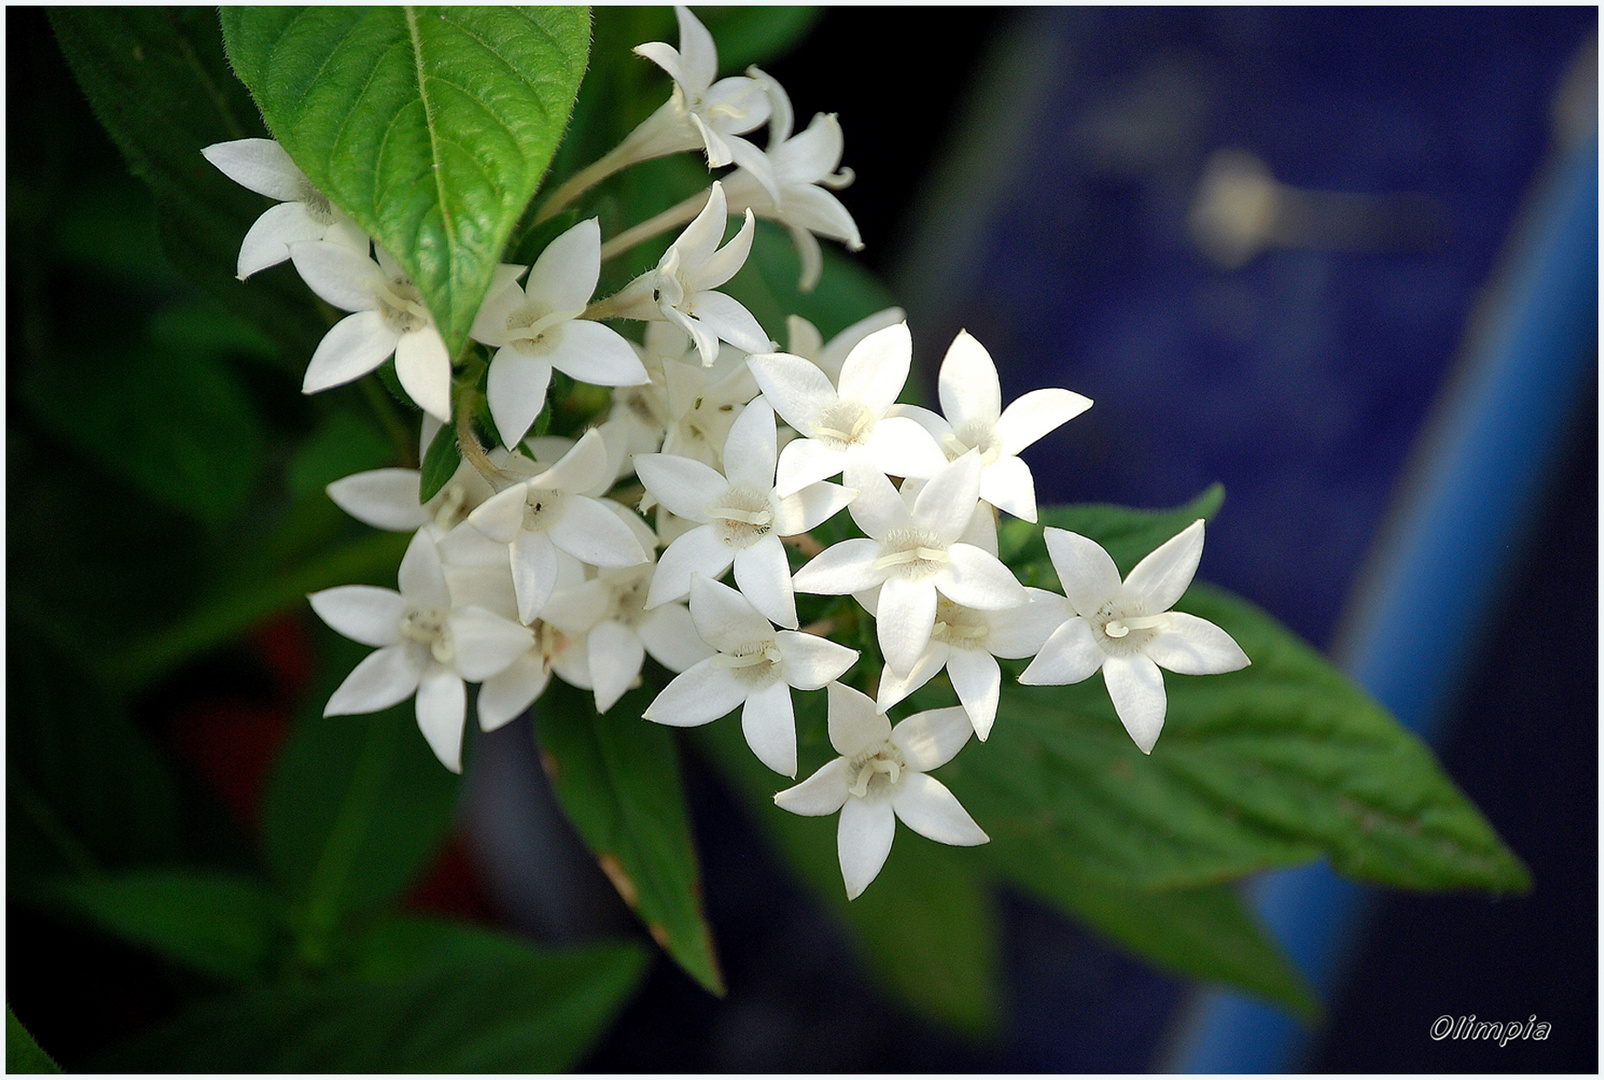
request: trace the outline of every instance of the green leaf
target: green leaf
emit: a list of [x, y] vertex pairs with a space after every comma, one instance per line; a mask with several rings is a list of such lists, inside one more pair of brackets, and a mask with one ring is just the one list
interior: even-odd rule
[[[1002, 1017], [999, 918], [984, 880], [984, 864], [968, 850], [948, 848], [900, 827], [885, 866], [872, 884], [857, 898], [848, 902], [838, 866], [836, 819], [815, 819], [787, 813], [773, 805], [773, 794], [790, 782], [765, 768], [747, 747], [738, 720], [730, 716], [699, 731], [700, 741], [745, 801], [754, 820], [784, 858], [797, 878], [846, 928], [870, 975], [889, 993], [927, 1019], [977, 1035], [994, 1034]], [[811, 693], [797, 696], [798, 723], [805, 744], [798, 749], [823, 765], [834, 753], [806, 739], [808, 731], [822, 739], [825, 694]]]
[[1218, 885], [1172, 890], [1136, 890], [1073, 876], [1038, 873], [1038, 866], [1021, 859], [1011, 864], [1010, 880], [1076, 917], [1117, 944], [1165, 968], [1196, 979], [1224, 984], [1283, 1006], [1308, 1020], [1319, 1019], [1320, 1007], [1309, 984], [1230, 886]]
[[6, 1073], [11, 1074], [37, 1074], [60, 1073], [61, 1069], [42, 1049], [20, 1022], [8, 1004], [6, 1023]]
[[590, 12], [584, 8], [377, 7], [223, 8], [222, 19], [228, 55], [275, 136], [313, 183], [394, 255], [419, 288], [454, 357], [460, 350], [515, 224], [534, 193], [563, 133], [587, 62]]
[[566, 1072], [572, 1070], [633, 994], [647, 967], [643, 950], [629, 943], [566, 949], [540, 948], [486, 931], [420, 920], [380, 924], [359, 947], [407, 954], [405, 961], [357, 975], [326, 979], [241, 995], [191, 1008], [178, 1019], [95, 1062], [104, 1071], [352, 1073]]
[[671, 730], [640, 718], [652, 695], [649, 687], [626, 695], [604, 715], [596, 714], [590, 694], [554, 680], [536, 707], [538, 737], [557, 798], [623, 898], [645, 923], [653, 938], [698, 982], [715, 994], [724, 994], [724, 983], [702, 908], [698, 865], [685, 806], [676, 747]]
[[426, 503], [442, 490], [455, 474], [462, 461], [460, 445], [454, 428], [450, 425], [442, 425], [428, 446], [421, 467], [420, 490], [420, 503]]
[[321, 499], [328, 484], [359, 472], [393, 466], [394, 449], [374, 422], [343, 411], [331, 412], [316, 431], [297, 448], [289, 463], [286, 473], [286, 486], [293, 497], [300, 499]]
[[52, 883], [40, 893], [87, 919], [104, 931], [221, 980], [246, 983], [260, 980], [266, 975], [280, 925], [276, 917], [274, 899], [253, 882], [230, 874], [182, 870], [146, 870], [110, 877], [93, 877]]
[[350, 911], [399, 895], [424, 870], [450, 828], [458, 791], [458, 778], [439, 764], [418, 729], [412, 699], [373, 716], [319, 716], [332, 691], [370, 650], [325, 633], [325, 674], [275, 763], [264, 792], [261, 820], [263, 853], [270, 869], [295, 900], [301, 959], [314, 966], [328, 961], [337, 924]]
[[[1209, 520], [1218, 512], [1224, 498], [1224, 487], [1217, 482], [1181, 508], [1164, 511], [1147, 511], [1107, 504], [1082, 504], [1040, 507], [1036, 524], [1008, 516], [999, 526], [999, 557], [1013, 568], [1025, 567], [1032, 563], [1047, 563], [1037, 571], [1050, 583], [1041, 587], [1056, 587], [1057, 581], [1048, 559], [1043, 530], [1052, 527], [1075, 532], [1097, 541], [1108, 551], [1123, 575], [1148, 554], [1199, 518]], [[1026, 584], [1041, 585], [1041, 581], [1031, 581]]]
[[239, 246], [250, 226], [272, 202], [234, 183], [204, 160], [200, 149], [213, 143], [265, 135], [248, 94], [230, 72], [223, 53], [216, 15], [211, 8], [105, 8], [55, 7], [49, 15], [64, 54], [96, 114], [136, 174], [151, 186], [162, 247], [179, 270], [235, 313], [252, 323], [276, 343], [287, 367], [300, 372], [326, 328], [292, 269], [272, 269], [244, 284], [235, 279]]

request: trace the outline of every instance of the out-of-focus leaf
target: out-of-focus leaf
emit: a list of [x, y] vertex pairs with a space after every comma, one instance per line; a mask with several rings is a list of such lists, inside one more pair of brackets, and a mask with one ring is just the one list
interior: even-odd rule
[[319, 499], [327, 485], [334, 481], [359, 472], [385, 467], [393, 463], [394, 449], [376, 425], [364, 417], [340, 410], [328, 415], [321, 426], [296, 451], [287, 468], [286, 485], [293, 497]]
[[20, 1022], [8, 1004], [6, 1024], [6, 1072], [10, 1074], [48, 1074], [61, 1072], [59, 1066], [43, 1050]]
[[461, 448], [455, 431], [451, 425], [443, 425], [432, 439], [423, 459], [420, 480], [420, 503], [428, 503], [452, 478], [462, 461]]
[[724, 993], [724, 983], [702, 907], [699, 870], [685, 806], [676, 747], [671, 730], [640, 718], [652, 695], [645, 689], [626, 694], [605, 716], [596, 714], [590, 694], [554, 680], [536, 707], [538, 734], [544, 761], [558, 799], [624, 900], [643, 920], [654, 939], [697, 981], [716, 995]]
[[207, 8], [102, 8], [58, 7], [49, 13], [60, 45], [95, 112], [135, 172], [149, 184], [156, 199], [157, 220], [163, 248], [179, 271], [276, 342], [286, 367], [301, 370], [326, 328], [298, 278], [287, 268], [267, 271], [243, 285], [235, 277], [239, 246], [250, 226], [272, 202], [234, 183], [204, 160], [200, 149], [214, 143], [266, 134], [248, 94], [233, 76], [224, 57], [215, 10]]
[[[984, 881], [984, 864], [969, 851], [949, 848], [919, 836], [899, 823], [890, 856], [874, 882], [857, 898], [848, 902], [839, 869], [836, 818], [809, 818], [787, 813], [773, 805], [773, 794], [791, 783], [762, 766], [746, 745], [738, 720], [732, 717], [716, 721], [697, 734], [746, 803], [764, 835], [770, 837], [798, 879], [843, 923], [872, 977], [900, 1001], [930, 1020], [982, 1036], [996, 1031], [1001, 1017], [998, 916]], [[823, 732], [824, 693], [796, 694], [799, 730]], [[834, 754], [828, 746], [802, 746], [798, 752], [820, 766]], [[943, 779], [956, 761], [940, 771]]]
[[222, 19], [229, 57], [276, 137], [315, 185], [391, 252], [419, 288], [454, 356], [460, 350], [514, 226], [539, 184], [566, 125], [587, 62], [590, 14], [586, 8], [410, 7], [223, 8]]
[[424, 870], [449, 829], [458, 793], [458, 778], [439, 764], [418, 729], [412, 700], [371, 716], [320, 716], [330, 693], [369, 651], [328, 633], [321, 635], [325, 672], [273, 768], [263, 795], [261, 822], [263, 852], [270, 869], [293, 898], [302, 959], [315, 965], [329, 959], [330, 938], [341, 918], [354, 909], [397, 896]]
[[[696, 13], [713, 36], [718, 50], [720, 73], [726, 75], [743, 74], [750, 65], [765, 65], [781, 57], [802, 40], [817, 22], [822, 12], [817, 6], [765, 6], [726, 6], [697, 8]], [[677, 45], [677, 29], [674, 36], [661, 39]]]
[[194, 1007], [171, 1023], [99, 1059], [94, 1065], [104, 1071], [354, 1073], [564, 1072], [573, 1069], [633, 993], [647, 967], [643, 950], [629, 943], [558, 950], [537, 947], [485, 931], [421, 922], [400, 928], [382, 926], [374, 932], [410, 955], [408, 962], [364, 975], [329, 978], [236, 996]]
[[39, 896], [65, 906], [105, 931], [223, 981], [247, 983], [264, 978], [279, 930], [274, 899], [253, 882], [233, 875], [192, 870], [145, 870], [113, 876], [98, 876], [53, 882]]

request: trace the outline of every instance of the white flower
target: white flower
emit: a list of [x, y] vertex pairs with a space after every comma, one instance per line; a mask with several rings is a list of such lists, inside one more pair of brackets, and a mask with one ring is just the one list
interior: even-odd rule
[[766, 88], [771, 80], [737, 76], [716, 81], [718, 65], [715, 43], [703, 24], [684, 5], [675, 5], [680, 34], [679, 50], [663, 42], [644, 43], [632, 50], [661, 67], [675, 82], [671, 99], [641, 124], [614, 153], [632, 162], [701, 146], [706, 151], [709, 168], [719, 168], [734, 163], [754, 169], [762, 176], [768, 169], [762, 150], [738, 135], [754, 130], [770, 117], [770, 100]]
[[396, 359], [396, 375], [405, 391], [421, 409], [445, 423], [450, 421], [452, 369], [448, 350], [417, 288], [382, 247], [375, 247], [377, 260], [337, 243], [305, 242], [291, 245], [290, 255], [304, 282], [325, 301], [352, 314], [331, 327], [315, 351], [303, 380], [303, 393], [309, 394], [354, 380], [376, 369], [393, 354]]
[[[361, 522], [382, 530], [411, 532], [428, 525], [437, 541], [443, 538], [465, 519], [470, 512], [496, 492], [489, 482], [468, 461], [463, 461], [446, 484], [426, 503], [421, 503], [421, 470], [393, 467], [367, 471], [342, 478], [326, 486], [326, 493], [340, 508]], [[421, 460], [441, 426], [440, 421], [426, 415], [421, 426], [419, 454]], [[491, 461], [499, 465], [505, 461], [505, 451], [492, 451]]]
[[280, 201], [262, 214], [246, 234], [237, 260], [237, 277], [242, 281], [257, 272], [290, 259], [289, 244], [329, 239], [365, 253], [368, 239], [361, 229], [312, 184], [275, 140], [251, 138], [215, 144], [202, 148], [202, 155], [228, 177], [248, 189]]
[[[571, 682], [576, 669], [569, 661], [570, 650], [606, 615], [611, 594], [600, 582], [583, 580], [583, 565], [570, 558], [560, 563], [557, 587], [530, 628], [534, 644], [501, 672], [483, 681], [478, 694], [476, 706], [482, 731], [493, 731], [521, 715], [545, 691], [554, 670]], [[582, 688], [592, 688], [587, 657], [579, 669]]]
[[777, 436], [773, 411], [760, 399], [748, 405], [730, 429], [724, 456], [727, 477], [698, 461], [667, 454], [642, 455], [636, 459], [636, 472], [649, 491], [671, 512], [697, 525], [674, 540], [662, 554], [647, 602], [647, 609], [687, 595], [695, 573], [717, 580], [733, 563], [736, 582], [747, 599], [769, 620], [793, 630], [798, 624], [788, 559], [781, 539], [814, 528], [848, 503], [854, 493], [835, 484], [817, 483], [782, 499], [773, 489]]
[[1043, 533], [1066, 597], [1077, 614], [1055, 630], [1019, 680], [1029, 685], [1058, 685], [1082, 681], [1100, 668], [1117, 714], [1140, 750], [1149, 754], [1160, 733], [1166, 714], [1166, 698], [1160, 667], [1185, 675], [1230, 672], [1249, 665], [1249, 658], [1223, 629], [1197, 616], [1169, 610], [1187, 589], [1200, 561], [1205, 525], [1200, 519], [1142, 559], [1122, 583], [1113, 560], [1099, 544], [1079, 534], [1049, 527]]
[[770, 769], [794, 779], [797, 769], [795, 727], [791, 689], [818, 690], [840, 676], [857, 660], [858, 652], [821, 637], [792, 630], [777, 630], [739, 592], [697, 574], [690, 583], [690, 612], [698, 634], [719, 652], [682, 672], [658, 695], [642, 716], [646, 719], [673, 726], [688, 727], [709, 723], [741, 705], [743, 734], [755, 755]]
[[846, 357], [855, 346], [872, 332], [906, 321], [906, 313], [899, 307], [891, 307], [861, 319], [840, 332], [826, 344], [815, 325], [801, 316], [793, 315], [787, 317], [788, 352], [811, 360], [827, 374], [832, 384], [838, 384], [841, 370]]
[[666, 251], [656, 268], [634, 279], [594, 313], [604, 317], [671, 321], [692, 337], [705, 367], [713, 364], [718, 355], [718, 340], [724, 340], [746, 353], [767, 351], [773, 344], [745, 306], [723, 293], [714, 291], [740, 271], [750, 251], [756, 221], [749, 210], [737, 235], [721, 248], [726, 222], [726, 200], [722, 185], [715, 180], [706, 206]]
[[804, 816], [823, 816], [839, 811], [838, 856], [849, 900], [858, 897], [879, 873], [892, 845], [896, 818], [930, 840], [953, 845], [974, 846], [989, 839], [946, 787], [926, 773], [950, 761], [966, 743], [973, 729], [962, 707], [933, 710], [909, 716], [893, 728], [868, 697], [839, 683], [829, 684], [829, 740], [840, 755], [806, 780], [774, 796], [779, 807]]
[[[996, 658], [1020, 659], [1034, 654], [1071, 611], [1063, 598], [1044, 590], [1027, 588], [1028, 603], [995, 611], [972, 609], [938, 596], [935, 619], [927, 646], [905, 677], [888, 667], [882, 673], [875, 704], [884, 713], [945, 668], [980, 741], [986, 740], [994, 722], [1001, 689], [1001, 671]], [[877, 614], [877, 602], [869, 611]]]
[[858, 228], [846, 208], [825, 188], [841, 189], [853, 182], [852, 170], [836, 171], [843, 152], [843, 134], [834, 114], [817, 113], [805, 132], [792, 135], [793, 114], [789, 98], [778, 84], [754, 68], [750, 72], [768, 83], [771, 111], [769, 140], [764, 155], [771, 174], [766, 177], [744, 166], [723, 178], [730, 213], [750, 209], [759, 217], [776, 221], [788, 227], [801, 260], [798, 291], [809, 294], [816, 287], [823, 266], [817, 235], [843, 242], [853, 252], [863, 247]]
[[917, 419], [939, 441], [951, 460], [973, 449], [982, 452], [983, 468], [980, 499], [1023, 520], [1034, 522], [1037, 518], [1034, 484], [1030, 470], [1017, 454], [1045, 435], [1092, 406], [1091, 399], [1065, 389], [1049, 388], [1027, 392], [1002, 410], [998, 374], [989, 353], [965, 330], [951, 344], [939, 373], [938, 388], [944, 418], [917, 406], [898, 406], [894, 412]]
[[[598, 433], [590, 429], [561, 460], [544, 470], [495, 494], [470, 514], [467, 522], [494, 542], [507, 544], [521, 622], [532, 622], [551, 595], [557, 582], [557, 557], [559, 550], [593, 566], [619, 568], [645, 563], [648, 555], [627, 525], [602, 501], [585, 493], [603, 488], [612, 478], [606, 446]], [[508, 466], [537, 467], [515, 455]]]
[[544, 405], [553, 368], [591, 385], [617, 386], [648, 384], [649, 376], [631, 344], [610, 327], [581, 318], [593, 294], [600, 271], [600, 231], [596, 218], [578, 223], [551, 242], [531, 267], [525, 288], [517, 285], [521, 267], [503, 264], [472, 326], [471, 337], [497, 350], [491, 359], [487, 379], [488, 406], [505, 445], [514, 446], [527, 432]]
[[730, 430], [745, 408], [759, 393], [759, 387], [742, 354], [731, 348], [723, 348], [712, 367], [673, 360], [666, 361], [664, 367], [666, 397], [669, 420], [661, 452], [701, 461], [716, 469], [723, 470], [723, 450]]
[[1024, 604], [1028, 595], [1005, 565], [984, 549], [958, 539], [974, 520], [981, 460], [973, 452], [943, 467], [916, 495], [911, 509], [885, 477], [869, 471], [858, 477], [859, 493], [847, 509], [868, 538], [847, 539], [826, 549], [798, 571], [793, 581], [796, 591], [839, 595], [857, 593], [880, 586], [876, 620], [878, 639], [887, 664], [897, 672], [910, 672], [926, 649], [935, 621], [939, 593], [962, 605], [989, 611]]
[[[783, 496], [860, 464], [887, 475], [928, 478], [947, 461], [931, 435], [913, 419], [888, 415], [906, 381], [911, 365], [911, 337], [905, 322], [871, 333], [855, 346], [842, 364], [838, 389], [814, 362], [784, 352], [750, 356], [748, 363], [767, 401], [803, 437], [786, 445], [778, 462], [777, 489]], [[849, 486], [858, 486], [852, 476], [844, 477]]]
[[421, 729], [440, 761], [454, 772], [461, 772], [461, 748], [466, 706], [464, 681], [482, 681], [505, 668], [530, 647], [530, 630], [480, 607], [453, 598], [434, 543], [426, 529], [418, 531], [401, 562], [398, 576], [400, 591], [361, 585], [337, 587], [309, 595], [312, 607], [329, 626], [348, 638], [377, 648], [341, 683], [325, 707], [324, 716], [377, 712], [416, 694], [416, 716]]

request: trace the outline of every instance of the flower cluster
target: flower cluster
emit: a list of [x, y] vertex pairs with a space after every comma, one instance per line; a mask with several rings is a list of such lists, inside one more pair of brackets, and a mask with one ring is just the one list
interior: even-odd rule
[[[795, 779], [798, 765], [794, 694], [826, 691], [833, 761], [774, 800], [800, 815], [839, 814], [839, 859], [849, 898], [860, 894], [882, 868], [896, 821], [947, 845], [983, 844], [987, 835], [931, 772], [992, 732], [1003, 682], [998, 659], [1032, 659], [1021, 681], [1067, 684], [1101, 670], [1118, 715], [1141, 750], [1151, 752], [1166, 713], [1161, 667], [1184, 673], [1228, 672], [1249, 662], [1222, 629], [1170, 609], [1190, 582], [1202, 549], [1201, 520], [1149, 555], [1122, 582], [1107, 552], [1074, 532], [1045, 530], [1064, 595], [1024, 586], [998, 557], [998, 512], [1035, 522], [1037, 494], [1020, 452], [1092, 405], [1068, 389], [1038, 389], [1003, 407], [997, 370], [984, 346], [962, 332], [939, 368], [940, 413], [898, 402], [910, 372], [913, 342], [899, 311], [881, 312], [826, 343], [808, 322], [791, 318], [787, 353], [724, 287], [747, 260], [758, 215], [787, 225], [802, 252], [804, 288], [819, 278], [818, 235], [858, 246], [857, 226], [829, 189], [849, 183], [836, 117], [821, 113], [798, 135], [786, 93], [762, 71], [716, 81], [717, 61], [708, 32], [681, 6], [679, 48], [655, 42], [636, 49], [673, 78], [671, 98], [616, 150], [557, 189], [539, 211], [545, 219], [614, 170], [658, 155], [695, 150], [728, 173], [686, 202], [603, 243], [597, 219], [583, 220], [552, 240], [531, 266], [502, 265], [470, 329], [495, 445], [480, 445], [469, 421], [480, 381], [454, 362], [419, 292], [389, 255], [317, 191], [274, 141], [248, 140], [208, 147], [207, 159], [241, 184], [280, 200], [248, 233], [239, 258], [240, 277], [288, 259], [315, 294], [346, 313], [317, 347], [304, 377], [307, 394], [357, 379], [392, 358], [398, 383], [423, 413], [419, 455], [445, 423], [465, 442], [458, 472], [424, 503], [418, 470], [384, 469], [343, 478], [327, 490], [342, 509], [376, 528], [413, 532], [393, 590], [351, 584], [311, 595], [312, 608], [337, 632], [375, 648], [330, 698], [325, 714], [369, 713], [414, 697], [418, 724], [442, 764], [459, 771], [471, 682], [479, 727], [492, 731], [530, 708], [555, 676], [590, 692], [603, 713], [644, 680], [647, 655], [672, 675], [644, 712], [644, 721], [683, 727], [710, 723], [738, 709], [748, 746], [771, 771]], [[611, 405], [574, 439], [541, 434], [554, 369], [578, 382], [612, 389]], [[606, 298], [594, 297], [604, 261], [644, 238], [684, 226], [655, 267]], [[890, 722], [886, 713], [944, 669], [959, 703]], [[866, 657], [829, 636], [846, 617], [873, 618], [879, 657]], [[832, 614], [802, 626], [797, 594], [844, 598], [813, 603]], [[645, 322], [638, 342], [608, 323]], [[829, 522], [840, 540], [827, 546], [812, 536]], [[764, 148], [746, 138], [767, 122]]]

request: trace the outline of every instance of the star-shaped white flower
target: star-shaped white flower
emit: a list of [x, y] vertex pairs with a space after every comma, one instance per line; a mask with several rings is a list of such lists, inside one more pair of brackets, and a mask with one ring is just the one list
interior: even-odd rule
[[730, 430], [745, 408], [760, 392], [743, 355], [727, 347], [722, 348], [714, 364], [705, 368], [698, 363], [675, 360], [665, 361], [664, 372], [668, 422], [661, 452], [701, 461], [716, 469], [724, 469], [723, 451]]
[[980, 451], [984, 465], [980, 495], [984, 501], [1021, 519], [1034, 522], [1037, 515], [1033, 477], [1027, 465], [1016, 455], [1045, 435], [1089, 408], [1093, 401], [1079, 394], [1060, 388], [1039, 389], [1024, 394], [1002, 410], [999, 377], [988, 351], [965, 330], [951, 343], [938, 376], [939, 397], [944, 417], [916, 406], [898, 406], [895, 412], [919, 420], [953, 460], [972, 449]]
[[365, 253], [368, 240], [360, 228], [317, 189], [275, 140], [252, 138], [214, 144], [201, 149], [202, 156], [239, 185], [280, 202], [260, 216], [244, 237], [237, 261], [237, 277], [242, 281], [257, 272], [290, 259], [289, 244], [329, 239]]
[[834, 484], [820, 482], [782, 499], [773, 490], [777, 435], [773, 412], [761, 398], [749, 405], [731, 427], [724, 453], [726, 477], [699, 461], [667, 454], [640, 455], [635, 468], [644, 485], [666, 509], [697, 526], [676, 538], [661, 555], [646, 608], [686, 596], [696, 573], [715, 580], [733, 565], [740, 592], [768, 619], [792, 630], [798, 626], [790, 568], [781, 538], [810, 530], [848, 504], [854, 492]]
[[530, 630], [469, 601], [477, 597], [453, 597], [434, 542], [427, 530], [419, 530], [410, 545], [399, 568], [399, 591], [363, 585], [337, 587], [309, 595], [312, 607], [329, 626], [346, 637], [377, 648], [349, 674], [326, 705], [324, 716], [370, 713], [385, 709], [416, 694], [416, 716], [422, 731], [440, 761], [453, 772], [461, 772], [461, 747], [466, 708], [465, 680], [477, 682], [499, 673], [530, 647]]
[[787, 352], [806, 358], [820, 367], [830, 379], [832, 385], [838, 384], [841, 370], [845, 360], [853, 348], [871, 333], [906, 321], [906, 312], [899, 307], [891, 307], [866, 317], [842, 330], [826, 344], [815, 325], [801, 316], [793, 315], [787, 317]]
[[700, 726], [727, 714], [738, 705], [742, 707], [742, 730], [752, 751], [769, 768], [793, 779], [797, 770], [795, 726], [791, 689], [818, 690], [840, 676], [856, 661], [859, 652], [821, 637], [792, 630], [777, 630], [737, 591], [697, 574], [690, 583], [690, 612], [699, 635], [719, 652], [689, 668], [670, 682], [642, 715], [647, 720], [678, 727]]
[[928, 839], [951, 845], [974, 846], [990, 839], [943, 784], [926, 774], [951, 760], [966, 743], [973, 729], [962, 707], [927, 711], [908, 717], [893, 727], [868, 697], [839, 683], [829, 684], [829, 738], [839, 756], [804, 781], [775, 795], [777, 806], [804, 816], [825, 816], [839, 811], [838, 856], [849, 900], [858, 897], [880, 872], [893, 842], [896, 818]]
[[471, 337], [496, 349], [487, 374], [487, 402], [500, 435], [508, 446], [515, 446], [527, 432], [544, 405], [553, 367], [592, 386], [631, 386], [649, 383], [649, 375], [630, 343], [610, 327], [581, 318], [591, 299], [601, 270], [599, 221], [590, 219], [577, 224], [553, 240], [532, 265], [524, 288], [516, 283], [522, 267], [502, 264], [472, 327]]
[[1142, 559], [1122, 583], [1113, 560], [1097, 542], [1073, 532], [1049, 527], [1043, 531], [1051, 559], [1075, 615], [1055, 630], [1019, 680], [1029, 685], [1057, 685], [1081, 682], [1100, 668], [1118, 717], [1143, 753], [1150, 753], [1161, 731], [1166, 713], [1166, 696], [1160, 667], [1182, 674], [1224, 673], [1246, 667], [1251, 661], [1225, 630], [1202, 618], [1169, 610], [1190, 584], [1199, 563], [1204, 539], [1204, 522], [1200, 519]]
[[726, 341], [746, 353], [763, 352], [773, 344], [751, 313], [735, 299], [715, 290], [739, 272], [750, 251], [756, 221], [749, 210], [737, 235], [720, 248], [726, 225], [726, 199], [722, 185], [715, 181], [705, 207], [666, 251], [656, 268], [639, 276], [599, 307], [599, 316], [672, 322], [692, 337], [705, 367], [713, 364], [718, 355], [718, 340]]
[[1071, 611], [1063, 598], [1048, 591], [1026, 587], [1029, 600], [1023, 605], [992, 611], [972, 609], [938, 596], [934, 623], [926, 648], [905, 677], [889, 667], [883, 670], [876, 699], [877, 708], [886, 712], [945, 668], [980, 741], [987, 740], [995, 719], [1001, 688], [1001, 671], [996, 658], [1019, 659], [1034, 655]]
[[[510, 486], [484, 502], [467, 517], [471, 526], [496, 543], [507, 544], [521, 622], [531, 623], [552, 594], [557, 580], [557, 557], [559, 550], [592, 566], [618, 568], [646, 563], [648, 554], [632, 532], [611, 508], [589, 493], [603, 489], [612, 479], [606, 446], [596, 430], [589, 430], [564, 457], [549, 468]], [[538, 468], [517, 455], [509, 463]]]
[[844, 540], [826, 549], [796, 573], [793, 586], [800, 592], [844, 595], [880, 587], [876, 622], [878, 639], [887, 664], [898, 672], [910, 672], [926, 649], [935, 621], [939, 593], [962, 605], [983, 610], [1006, 609], [1026, 602], [1027, 594], [1008, 568], [989, 552], [959, 539], [974, 519], [981, 461], [973, 452], [943, 467], [918, 493], [911, 508], [883, 475], [865, 471], [854, 482], [860, 490], [847, 509], [867, 537]]
[[[768, 403], [803, 437], [786, 444], [778, 463], [777, 490], [784, 496], [849, 469], [855, 462], [892, 476], [930, 477], [947, 459], [928, 432], [912, 418], [888, 415], [905, 384], [911, 365], [911, 336], [904, 322], [869, 334], [853, 348], [842, 364], [838, 389], [818, 365], [800, 356], [778, 353], [749, 356], [748, 363]], [[848, 486], [858, 487], [852, 476], [844, 477]]]
[[799, 292], [812, 293], [822, 272], [822, 257], [816, 235], [838, 240], [854, 251], [862, 249], [861, 235], [849, 212], [828, 189], [840, 190], [853, 182], [852, 170], [837, 170], [843, 151], [843, 136], [835, 114], [817, 113], [806, 130], [793, 137], [793, 112], [789, 98], [778, 84], [753, 68], [752, 74], [767, 81], [772, 112], [769, 139], [764, 155], [771, 171], [767, 178], [744, 166], [723, 178], [730, 213], [738, 213], [749, 208], [760, 218], [777, 221], [789, 229], [800, 258]]
[[380, 366], [392, 354], [396, 358], [396, 375], [408, 395], [421, 409], [445, 423], [450, 421], [452, 367], [447, 348], [417, 288], [383, 248], [375, 246], [376, 259], [337, 243], [321, 241], [291, 244], [290, 255], [303, 280], [321, 298], [341, 310], [354, 312], [331, 328], [316, 349], [304, 377], [303, 392], [308, 394], [355, 380]]

